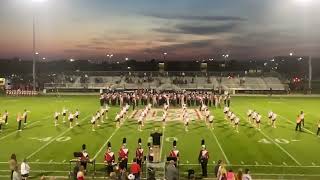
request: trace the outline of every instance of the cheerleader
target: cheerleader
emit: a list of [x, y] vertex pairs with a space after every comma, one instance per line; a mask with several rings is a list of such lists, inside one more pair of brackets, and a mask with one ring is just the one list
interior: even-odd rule
[[258, 130], [260, 130], [261, 116], [258, 112], [256, 118], [256, 126]]
[[234, 121], [236, 117], [236, 116], [232, 111], [230, 118], [230, 122], [234, 127]]
[[91, 119], [92, 129], [92, 131], [95, 131], [96, 121], [96, 117], [94, 113]]
[[254, 110], [252, 111], [251, 120], [252, 124], [254, 124], [256, 120], [257, 116], [257, 112]]
[[69, 123], [69, 127], [72, 128], [73, 128], [72, 124], [73, 125], [74, 116], [75, 115], [70, 112], [68, 117]]
[[116, 128], [120, 128], [120, 121], [121, 117], [120, 113], [117, 113], [116, 118], [115, 116]]
[[76, 125], [79, 125], [79, 117], [80, 113], [78, 109], [77, 108], [75, 113], [74, 117], [75, 115]]
[[60, 113], [56, 111], [54, 114], [54, 121], [56, 127], [58, 124], [58, 120]]
[[236, 132], [239, 133], [239, 132], [238, 128], [240, 119], [237, 117], [236, 117], [234, 121], [235, 127]]
[[142, 131], [142, 123], [144, 116], [143, 118], [143, 114], [141, 114], [138, 119], [138, 131]]
[[250, 108], [247, 113], [248, 121], [251, 122], [252, 114], [252, 110]]
[[100, 121], [101, 115], [99, 109], [96, 113], [95, 118], [96, 123], [99, 128], [100, 126]]
[[105, 111], [105, 115], [104, 119], [107, 120], [108, 118], [109, 106], [107, 104], [104, 109]]
[[228, 114], [230, 110], [230, 108], [226, 106], [225, 106], [223, 110], [225, 116], [225, 120], [229, 119], [228, 118]]
[[62, 113], [63, 119], [63, 123], [67, 122], [65, 121], [67, 113], [68, 110], [65, 108], [63, 108]]
[[101, 116], [100, 121], [102, 123], [104, 123], [105, 115], [105, 108], [101, 107], [100, 112]]
[[212, 129], [214, 129], [213, 124], [214, 116], [212, 115], [210, 115], [208, 119], [209, 119], [209, 124]]
[[272, 120], [273, 112], [271, 111], [268, 112], [269, 123], [272, 124]]
[[163, 128], [165, 128], [167, 115], [167, 111], [166, 110], [163, 114], [162, 119], [163, 124], [162, 122], [163, 125]]
[[273, 124], [271, 124], [273, 128], [276, 128], [276, 122], [277, 114], [275, 113], [274, 112], [271, 119], [272, 123]]
[[5, 125], [8, 125], [8, 116], [9, 114], [7, 110], [5, 110], [3, 117], [4, 122], [5, 120]]

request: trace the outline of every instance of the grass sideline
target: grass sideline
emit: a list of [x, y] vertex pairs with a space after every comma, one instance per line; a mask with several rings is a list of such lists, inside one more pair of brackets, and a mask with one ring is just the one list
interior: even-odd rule
[[[195, 118], [191, 121], [188, 132], [185, 132], [183, 123], [178, 121], [167, 122], [164, 132], [162, 154], [162, 160], [171, 151], [173, 137], [178, 139], [178, 148], [181, 154], [181, 162], [180, 171], [182, 175], [190, 168], [195, 169], [198, 175], [201, 171], [197, 161], [197, 157], [200, 149], [200, 142], [203, 137], [210, 153], [209, 173], [213, 173], [213, 165], [218, 159], [229, 160], [228, 167], [235, 171], [239, 168], [249, 168], [255, 178], [269, 179], [320, 179], [320, 161], [319, 157], [320, 147], [320, 138], [315, 135], [318, 121], [320, 117], [318, 106], [320, 98], [316, 97], [253, 97], [233, 97], [231, 109], [240, 117], [240, 133], [236, 133], [223, 116], [222, 109], [211, 108], [211, 112], [215, 115], [215, 130], [210, 130], [201, 119]], [[25, 157], [30, 157], [33, 178], [42, 175], [66, 176], [69, 169], [68, 161], [72, 158], [72, 152], [79, 151], [83, 143], [87, 144], [87, 148], [91, 157], [96, 155], [98, 175], [103, 175], [103, 156], [107, 140], [111, 140], [114, 153], [119, 150], [123, 137], [127, 138], [129, 151], [129, 161], [132, 160], [137, 144], [138, 138], [142, 138], [144, 149], [146, 149], [147, 141], [150, 133], [156, 128], [161, 129], [162, 123], [158, 122], [147, 122], [142, 132], [137, 131], [136, 120], [130, 118], [116, 131], [113, 120], [116, 112], [119, 111], [119, 107], [112, 107], [109, 112], [109, 120], [95, 132], [91, 132], [90, 117], [99, 107], [98, 98], [94, 96], [64, 96], [58, 97], [47, 96], [43, 97], [0, 97], [0, 113], [7, 109], [10, 113], [9, 123], [0, 134], [0, 176], [8, 175], [8, 166], [7, 162], [12, 152], [16, 152], [19, 163]], [[62, 106], [72, 110], [79, 108], [81, 112], [80, 118], [82, 126], [71, 129], [61, 123], [57, 128], [53, 126], [53, 112], [57, 110], [61, 111]], [[245, 118], [249, 108], [260, 112], [263, 116], [261, 131], [256, 130]], [[21, 132], [16, 132], [17, 123], [14, 116], [25, 108], [29, 109], [29, 126]], [[302, 133], [294, 131], [296, 116], [302, 110], [306, 112], [306, 129]], [[266, 115], [270, 109], [278, 114], [277, 128], [273, 130], [267, 122]]]

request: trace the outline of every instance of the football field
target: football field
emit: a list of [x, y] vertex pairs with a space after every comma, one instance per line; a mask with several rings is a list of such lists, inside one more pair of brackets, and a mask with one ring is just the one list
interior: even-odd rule
[[[319, 106], [320, 98], [314, 97], [232, 97], [231, 109], [240, 119], [239, 133], [238, 134], [226, 119], [225, 121], [222, 108], [209, 107], [211, 112], [215, 117], [213, 130], [208, 127], [200, 114], [197, 107], [187, 107], [191, 118], [188, 132], [186, 132], [180, 114], [181, 109], [177, 107], [170, 107], [168, 121], [163, 129], [161, 120], [162, 108], [152, 108], [148, 116], [142, 132], [137, 131], [137, 117], [143, 106], [139, 106], [134, 112], [130, 107], [129, 115], [119, 129], [115, 127], [114, 118], [116, 113], [120, 111], [119, 107], [111, 107], [108, 114], [108, 120], [93, 132], [90, 124], [91, 116], [100, 108], [97, 96], [72, 96], [50, 97], [0, 97], [0, 111], [2, 115], [5, 109], [9, 111], [9, 124], [5, 126], [0, 134], [0, 179], [6, 179], [10, 173], [8, 169], [8, 161], [12, 153], [16, 153], [19, 162], [27, 157], [31, 167], [31, 176], [38, 180], [41, 175], [61, 177], [60, 179], [67, 178], [70, 167], [69, 162], [73, 157], [73, 152], [81, 151], [82, 144], [86, 144], [91, 159], [95, 159], [96, 163], [97, 177], [103, 177], [104, 173], [103, 157], [106, 150], [107, 142], [110, 141], [117, 158], [117, 153], [122, 143], [122, 138], [127, 138], [127, 146], [129, 150], [129, 163], [135, 155], [138, 138], [142, 139], [143, 146], [146, 152], [149, 135], [156, 130], [163, 133], [160, 157], [165, 160], [172, 147], [172, 141], [177, 139], [177, 147], [180, 151], [180, 176], [186, 175], [188, 169], [195, 169], [197, 176], [201, 176], [200, 166], [197, 159], [201, 145], [201, 139], [205, 139], [206, 145], [210, 155], [208, 167], [209, 178], [214, 178], [213, 169], [215, 162], [221, 159], [227, 164], [227, 169], [233, 169], [233, 171], [249, 168], [254, 179], [320, 179], [320, 138], [316, 136], [316, 132], [320, 115]], [[61, 122], [62, 117], [59, 118], [59, 125], [55, 128], [53, 117], [55, 111], [61, 112], [63, 107], [74, 112], [77, 107], [80, 111], [80, 125], [70, 129], [67, 124]], [[248, 109], [257, 110], [262, 116], [261, 130], [258, 130], [248, 122], [246, 113]], [[28, 124], [23, 131], [18, 132], [16, 118], [18, 112], [22, 113], [25, 108], [30, 111], [28, 118]], [[305, 113], [305, 127], [302, 132], [295, 132], [295, 119], [302, 109]], [[272, 128], [269, 124], [267, 115], [270, 110], [278, 114], [277, 123], [277, 128]], [[89, 169], [91, 172], [93, 167], [89, 165]]]

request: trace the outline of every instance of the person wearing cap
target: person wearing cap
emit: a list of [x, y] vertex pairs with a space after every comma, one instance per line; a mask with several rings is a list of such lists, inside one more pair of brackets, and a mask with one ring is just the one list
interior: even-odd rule
[[82, 156], [80, 158], [80, 162], [81, 166], [83, 166], [86, 171], [87, 167], [87, 163], [90, 161], [89, 156], [89, 155], [86, 149], [86, 145], [84, 144], [82, 145], [82, 149], [81, 153], [82, 151]]
[[206, 148], [205, 143], [205, 142], [203, 139], [201, 142], [201, 148], [198, 159], [200, 164], [201, 164], [202, 171], [202, 175], [203, 177], [207, 177], [207, 165], [209, 157], [209, 153]]
[[112, 171], [113, 173], [113, 166], [115, 161], [115, 157], [114, 152], [111, 151], [111, 144], [112, 143], [108, 142], [108, 147], [106, 152], [104, 156], [104, 162], [106, 166], [107, 175], [109, 176]]
[[172, 150], [171, 150], [169, 155], [170, 159], [174, 160], [176, 164], [179, 160], [179, 151], [176, 146], [177, 146], [177, 142], [175, 139], [173, 142], [173, 146]]
[[119, 151], [118, 153], [119, 159], [119, 165], [120, 169], [124, 168], [127, 169], [128, 157], [129, 151], [126, 147], [126, 138], [123, 138], [123, 142], [122, 146]]
[[141, 138], [139, 138], [138, 143], [138, 148], [136, 150], [136, 154], [135, 159], [136, 157], [137, 164], [139, 164], [142, 169], [142, 164], [144, 151], [142, 147], [142, 143]]

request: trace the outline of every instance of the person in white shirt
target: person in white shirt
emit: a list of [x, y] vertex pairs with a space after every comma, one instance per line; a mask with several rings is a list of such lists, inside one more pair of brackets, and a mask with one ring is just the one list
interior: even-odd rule
[[100, 121], [101, 115], [99, 110], [98, 109], [95, 116], [95, 120], [98, 127], [100, 127]]
[[209, 117], [209, 122], [210, 128], [214, 129], [213, 124], [214, 117], [215, 116], [211, 115]]
[[255, 122], [257, 117], [257, 113], [254, 109], [251, 116], [252, 118], [251, 119], [253, 125]]
[[270, 119], [269, 123], [272, 124], [272, 121], [273, 111], [269, 111], [268, 115], [269, 121]]
[[260, 130], [261, 116], [258, 112], [256, 118], [256, 126], [258, 130]]
[[75, 115], [70, 112], [68, 117], [69, 123], [69, 127], [72, 128], [73, 128], [72, 124], [73, 125], [74, 116]]
[[59, 125], [58, 124], [58, 121], [60, 113], [56, 111], [54, 114], [54, 118], [55, 126]]
[[67, 122], [65, 121], [67, 113], [67, 109], [65, 108], [63, 108], [62, 113], [63, 119], [63, 123]]
[[304, 128], [304, 126], [305, 122], [304, 124], [305, 116], [305, 115], [303, 111], [301, 111], [300, 114], [301, 123]]
[[115, 118], [116, 124], [116, 128], [120, 128], [120, 120], [121, 116], [118, 112]]
[[74, 115], [75, 116], [76, 124], [77, 125], [79, 125], [79, 117], [80, 113], [78, 109], [76, 109], [76, 111]]
[[238, 128], [240, 120], [239, 117], [236, 117], [234, 121], [236, 132], [239, 133], [239, 129]]
[[22, 180], [27, 180], [29, 176], [30, 171], [30, 167], [29, 164], [28, 164], [26, 159], [25, 158], [21, 164], [21, 172]]
[[251, 122], [252, 114], [252, 110], [250, 108], [247, 113], [248, 121]]
[[248, 173], [250, 173], [249, 169], [245, 169], [245, 172], [242, 177], [242, 180], [252, 180], [252, 178], [250, 174]]
[[140, 115], [138, 119], [138, 131], [142, 131], [142, 123], [144, 116], [143, 118], [143, 113], [141, 114]]
[[167, 115], [167, 111], [164, 111], [163, 113], [162, 120], [163, 124], [162, 122], [163, 125], [163, 128], [165, 128], [166, 121]]
[[274, 112], [271, 119], [272, 123], [273, 124], [271, 124], [273, 128], [276, 128], [276, 122], [277, 114], [275, 113]]
[[24, 110], [24, 114], [23, 112], [22, 118], [24, 119], [24, 125], [28, 124], [27, 123], [27, 117], [29, 110], [28, 112], [25, 108]]
[[95, 131], [96, 121], [96, 117], [94, 113], [91, 119], [92, 129], [92, 131]]
[[234, 120], [236, 117], [236, 116], [232, 111], [230, 118], [230, 122], [234, 127]]
[[230, 110], [230, 108], [226, 106], [225, 106], [223, 110], [223, 111], [225, 115], [225, 120], [229, 119], [228, 118], [228, 116], [227, 116]]

